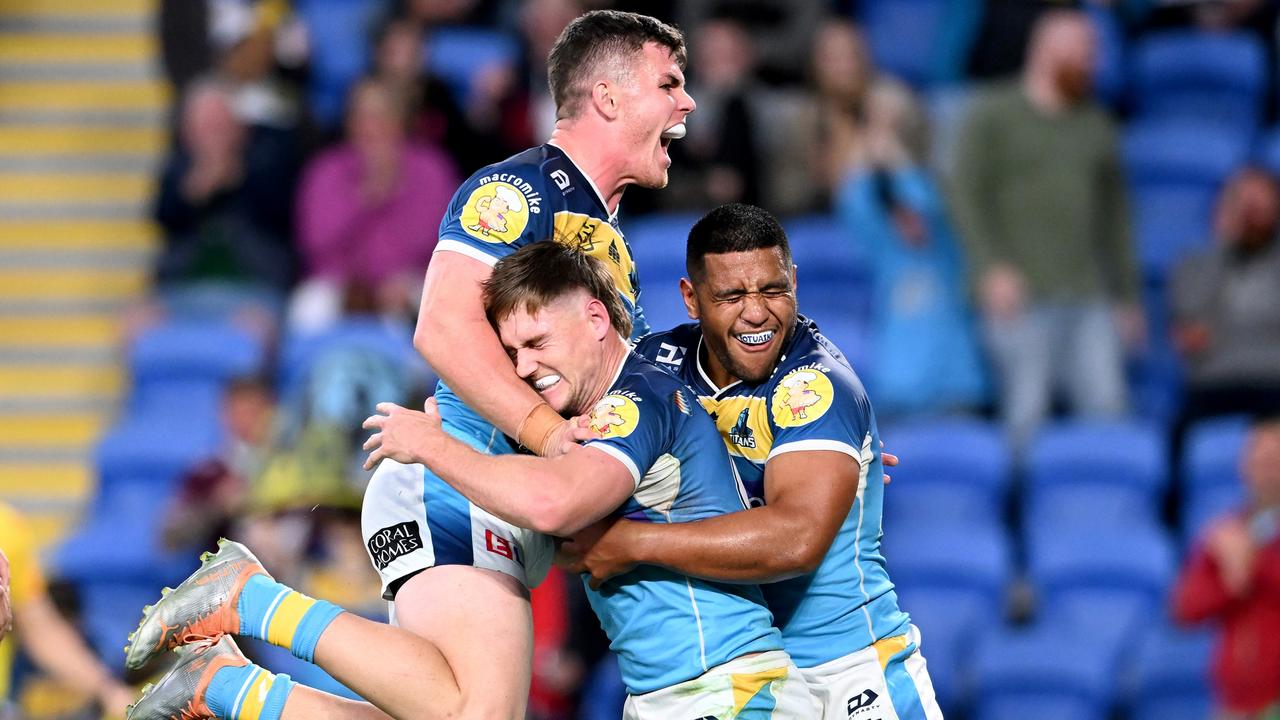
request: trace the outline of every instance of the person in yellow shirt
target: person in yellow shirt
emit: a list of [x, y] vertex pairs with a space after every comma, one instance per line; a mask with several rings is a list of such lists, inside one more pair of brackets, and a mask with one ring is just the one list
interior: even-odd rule
[[7, 558], [0, 547], [0, 642], [11, 627], [12, 617], [9, 595], [9, 568]]
[[121, 717], [134, 695], [133, 691], [121, 682], [97, 659], [78, 633], [58, 612], [48, 594], [44, 577], [37, 561], [31, 533], [21, 515], [13, 507], [0, 503], [0, 546], [7, 555], [7, 572], [0, 561], [0, 585], [7, 584], [7, 592], [0, 592], [0, 636], [10, 623], [5, 605], [12, 615], [13, 638], [0, 644], [0, 707], [10, 700], [10, 679], [16, 646], [20, 646], [38, 668], [67, 686], [87, 693], [97, 700], [108, 717]]

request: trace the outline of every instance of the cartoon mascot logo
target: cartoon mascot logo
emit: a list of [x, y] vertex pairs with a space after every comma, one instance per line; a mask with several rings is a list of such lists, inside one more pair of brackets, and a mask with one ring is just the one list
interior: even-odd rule
[[626, 437], [632, 433], [637, 426], [639, 410], [634, 401], [622, 395], [608, 395], [600, 400], [594, 407], [591, 413], [589, 426], [601, 439]]
[[814, 368], [801, 368], [786, 375], [775, 388], [771, 406], [774, 422], [780, 427], [794, 427], [804, 425], [821, 417], [831, 406], [834, 392], [831, 382], [821, 370]]
[[461, 223], [464, 230], [473, 237], [491, 243], [511, 243], [523, 233], [528, 221], [528, 205], [523, 194], [510, 183], [495, 181], [483, 185], [473, 191], [468, 199], [462, 214]]

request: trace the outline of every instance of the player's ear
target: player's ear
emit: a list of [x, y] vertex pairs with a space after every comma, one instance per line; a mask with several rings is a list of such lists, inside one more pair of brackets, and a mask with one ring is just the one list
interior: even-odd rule
[[592, 86], [592, 101], [596, 110], [607, 119], [612, 120], [616, 119], [618, 115], [618, 104], [615, 90], [607, 80], [600, 80]]
[[700, 319], [700, 314], [696, 295], [691, 281], [687, 278], [681, 278], [680, 283], [680, 289], [683, 301], [689, 318], [696, 320]]
[[617, 332], [613, 329], [607, 308], [601, 301], [595, 298], [591, 298], [586, 306], [586, 312], [589, 320], [592, 326], [594, 336], [597, 341], [602, 340], [611, 333]]

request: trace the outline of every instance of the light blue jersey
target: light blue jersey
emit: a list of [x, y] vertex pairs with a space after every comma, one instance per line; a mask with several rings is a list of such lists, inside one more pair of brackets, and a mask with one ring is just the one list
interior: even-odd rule
[[712, 416], [742, 480], [752, 505], [764, 505], [764, 468], [769, 459], [783, 453], [812, 450], [844, 452], [860, 464], [858, 495], [823, 561], [812, 574], [762, 586], [789, 653], [799, 668], [813, 667], [864, 649], [879, 640], [908, 632], [909, 618], [899, 607], [880, 547], [884, 487], [879, 439], [870, 402], [853, 369], [810, 320], [799, 319], [777, 367], [766, 382], [753, 386], [739, 382], [717, 389], [701, 367], [702, 338], [699, 324], [688, 324], [643, 338], [635, 351], [669, 368], [698, 393], [701, 403]]
[[[529, 243], [552, 239], [601, 260], [610, 273], [626, 309], [632, 314], [635, 338], [649, 331], [639, 304], [640, 286], [629, 246], [594, 183], [584, 175], [561, 149], [546, 143], [476, 172], [455, 194], [441, 222], [436, 252], [457, 252], [491, 265]], [[461, 402], [451, 389], [441, 382], [435, 393], [443, 420], [477, 438], [496, 437], [493, 426]]]
[[[671, 523], [692, 521], [746, 509], [743, 491], [713, 423], [684, 384], [654, 364], [632, 353], [621, 367], [617, 379], [591, 412], [591, 425], [601, 437], [586, 444], [609, 454], [629, 469], [636, 482], [636, 492], [617, 511], [624, 517], [642, 522]], [[589, 599], [618, 657], [624, 682], [631, 695], [643, 694], [699, 677], [714, 667], [746, 654], [782, 649], [782, 640], [758, 586], [703, 581], [654, 566], [641, 566], [606, 583], [598, 591], [588, 589]]]

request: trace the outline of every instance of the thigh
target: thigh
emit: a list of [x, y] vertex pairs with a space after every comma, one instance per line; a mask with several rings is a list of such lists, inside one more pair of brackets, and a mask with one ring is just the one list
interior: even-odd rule
[[1124, 353], [1111, 309], [1106, 303], [1095, 303], [1072, 309], [1069, 320], [1070, 336], [1064, 352], [1066, 381], [1072, 412], [1096, 416], [1115, 416], [1125, 413], [1128, 404], [1124, 362]]
[[803, 675], [783, 652], [775, 652], [730, 662], [700, 677], [671, 687], [637, 696], [629, 696], [624, 709], [624, 720], [668, 720], [672, 718], [683, 718], [689, 720], [812, 720], [816, 713], [816, 705]]
[[918, 646], [918, 632], [913, 628], [909, 635], [883, 640], [876, 644], [874, 653], [864, 651], [856, 654], [855, 660], [832, 668], [823, 667], [805, 673], [811, 691], [821, 704], [821, 720], [943, 720], [923, 657]]
[[489, 720], [522, 720], [529, 692], [532, 654], [532, 622], [527, 590], [520, 581], [508, 574], [469, 566], [449, 565], [430, 568], [409, 578], [396, 594], [393, 610], [395, 623], [404, 629], [429, 640], [441, 651], [452, 670], [462, 698], [462, 717]]

